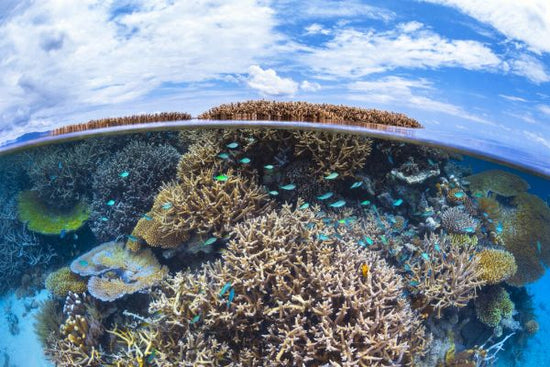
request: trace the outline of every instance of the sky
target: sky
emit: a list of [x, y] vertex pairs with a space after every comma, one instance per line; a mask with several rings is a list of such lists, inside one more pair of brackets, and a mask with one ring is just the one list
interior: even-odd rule
[[286, 0], [117, 0], [1, 0], [0, 5], [0, 144], [26, 133], [104, 117], [167, 111], [182, 111], [196, 115], [218, 104], [251, 99], [296, 100], [342, 104], [402, 112], [417, 119], [428, 129], [487, 138], [522, 149], [528, 146], [550, 162], [550, 0], [374, 0], [370, 1]]

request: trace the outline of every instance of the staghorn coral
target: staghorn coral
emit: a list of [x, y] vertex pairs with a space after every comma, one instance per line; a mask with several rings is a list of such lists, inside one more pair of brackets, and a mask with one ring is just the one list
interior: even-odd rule
[[355, 173], [363, 168], [372, 148], [372, 140], [360, 136], [344, 134], [335, 134], [323, 132], [305, 131], [294, 131], [296, 141], [295, 150], [295, 154], [299, 157], [307, 158], [311, 157], [314, 165], [313, 174], [318, 176], [317, 178], [321, 180], [326, 176], [334, 172], [339, 174], [338, 178], [353, 177]]
[[88, 220], [89, 214], [89, 210], [88, 205], [84, 202], [80, 202], [70, 209], [62, 211], [56, 210], [41, 201], [35, 191], [24, 191], [19, 194], [18, 199], [18, 217], [21, 222], [26, 224], [28, 229], [35, 232], [48, 235], [57, 235], [65, 232], [76, 231]]
[[348, 125], [363, 126], [374, 124], [417, 128], [422, 126], [417, 121], [402, 114], [372, 109], [367, 109], [327, 104], [317, 104], [305, 102], [285, 102], [258, 100], [224, 104], [213, 108], [199, 115], [198, 119], [231, 120], [263, 120], [286, 121], [300, 121], [324, 123], [336, 123]]
[[[110, 156], [98, 166], [93, 178], [93, 201], [91, 206], [90, 227], [100, 241], [106, 241], [114, 239], [117, 235], [130, 233], [143, 213], [149, 209], [153, 202], [154, 196], [164, 180], [174, 176], [178, 160], [180, 156], [176, 149], [170, 145], [164, 144], [153, 144], [138, 140], [131, 142], [118, 152]], [[111, 200], [115, 200], [114, 206], [106, 205]]]
[[[268, 361], [273, 366], [331, 364], [345, 366], [367, 365], [384, 366], [393, 364], [411, 365], [414, 356], [423, 355], [426, 339], [424, 329], [418, 316], [410, 307], [402, 294], [403, 290], [402, 278], [375, 253], [361, 249], [352, 242], [339, 239], [336, 230], [345, 231], [347, 227], [327, 225], [310, 210], [293, 210], [286, 204], [282, 209], [238, 224], [228, 248], [222, 255], [224, 262], [206, 263], [198, 273], [179, 273], [167, 279], [155, 293], [149, 309], [153, 318], [145, 332], [156, 336], [152, 344], [159, 352], [155, 358], [156, 364], [164, 366], [203, 364], [224, 365], [261, 365]], [[138, 331], [133, 331], [136, 340]]]
[[76, 274], [71, 271], [69, 267], [62, 267], [54, 272], [50, 273], [47, 277], [45, 281], [45, 287], [55, 296], [64, 298], [69, 292], [80, 293], [86, 291], [87, 287], [86, 281], [82, 278]]
[[476, 230], [478, 224], [476, 220], [463, 210], [458, 207], [453, 207], [444, 211], [441, 215], [441, 223], [444, 229], [451, 233], [462, 234], [474, 233]]
[[88, 282], [88, 291], [94, 297], [103, 301], [112, 301], [129, 294], [144, 290], [160, 282], [166, 275], [168, 270], [160, 265], [152, 253], [150, 249], [144, 249], [137, 253], [126, 250], [123, 243], [118, 243], [113, 241], [101, 245], [73, 260], [70, 266], [71, 271], [82, 276], [91, 276]]
[[489, 287], [484, 290], [475, 301], [476, 314], [479, 320], [489, 327], [496, 327], [500, 324], [501, 320], [510, 318], [514, 310], [514, 305], [507, 291], [501, 287]]
[[486, 283], [482, 278], [482, 271], [477, 257], [472, 257], [474, 249], [466, 245], [462, 246], [454, 246], [448, 236], [439, 236], [432, 233], [419, 244], [422, 253], [412, 259], [407, 263], [410, 270], [406, 275], [409, 280], [408, 287], [414, 300], [415, 307], [428, 313], [435, 312], [437, 318], [441, 318], [443, 310], [452, 307], [460, 308], [466, 306], [468, 302], [476, 297], [476, 290]]
[[191, 234], [210, 235], [220, 238], [228, 234], [234, 225], [240, 221], [262, 214], [271, 204], [265, 191], [253, 182], [230, 170], [224, 175], [222, 180], [214, 179], [215, 171], [211, 169], [202, 171], [196, 175], [188, 175], [181, 177], [180, 184], [172, 183], [163, 186], [156, 198], [153, 206], [147, 217], [141, 219], [133, 233], [135, 237], [145, 239], [149, 245], [166, 248], [177, 247], [184, 240], [189, 238]]
[[479, 261], [479, 265], [482, 271], [481, 278], [488, 284], [497, 284], [515, 275], [517, 268], [514, 256], [507, 251], [496, 249], [485, 249], [476, 255]]
[[198, 141], [190, 145], [187, 152], [182, 155], [177, 166], [177, 177], [181, 180], [190, 175], [199, 174], [202, 170], [211, 168], [220, 171], [226, 168], [226, 161], [219, 158], [218, 155], [221, 150], [217, 135], [206, 133], [198, 139]]
[[510, 197], [515, 196], [529, 189], [529, 184], [519, 176], [502, 170], [488, 170], [474, 175], [468, 176], [465, 178], [470, 184], [470, 191], [473, 193], [480, 193], [485, 196], [490, 192], [492, 192], [505, 197]]

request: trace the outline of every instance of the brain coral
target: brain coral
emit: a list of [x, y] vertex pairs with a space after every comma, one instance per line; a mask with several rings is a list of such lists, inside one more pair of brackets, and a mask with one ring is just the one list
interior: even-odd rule
[[[121, 234], [129, 234], [139, 219], [152, 205], [154, 197], [163, 181], [174, 176], [180, 155], [176, 149], [170, 145], [149, 143], [137, 140], [132, 141], [121, 150], [110, 156], [99, 165], [93, 176], [93, 188], [94, 192], [91, 217], [91, 229], [100, 241], [108, 241]], [[115, 201], [113, 205], [106, 204], [111, 200]]]
[[490, 287], [483, 291], [476, 300], [475, 303], [476, 314], [479, 320], [488, 326], [496, 328], [502, 319], [509, 318], [511, 317], [514, 310], [514, 303], [512, 302], [508, 293], [503, 287]]
[[505, 171], [497, 170], [489, 170], [464, 178], [470, 182], [470, 189], [473, 193], [477, 192], [487, 196], [489, 191], [505, 197], [515, 196], [528, 190], [530, 186], [527, 182], [517, 175]]
[[136, 253], [126, 250], [123, 243], [108, 242], [94, 248], [90, 251], [75, 259], [70, 266], [71, 271], [82, 276], [91, 276], [88, 282], [88, 291], [94, 297], [103, 301], [112, 301], [125, 295], [137, 292], [155, 285], [164, 278], [168, 270], [160, 265], [149, 248]]
[[[237, 224], [227, 251], [223, 252], [223, 261], [204, 265], [201, 271], [196, 273], [178, 273], [163, 283], [149, 309], [152, 315], [163, 315], [148, 326], [147, 335], [156, 335], [152, 343], [158, 350], [158, 364], [262, 365], [267, 361], [274, 366], [327, 364], [345, 366], [367, 365], [372, 366], [411, 365], [414, 357], [423, 354], [426, 340], [425, 332], [418, 314], [413, 311], [403, 295], [404, 287], [401, 276], [374, 252], [366, 251], [356, 245], [356, 241], [346, 241], [337, 236], [335, 226], [327, 225], [310, 210], [293, 210], [287, 205], [280, 210]], [[346, 225], [338, 228], [346, 231]]]
[[85, 279], [70, 271], [69, 267], [62, 267], [54, 272], [50, 273], [45, 281], [46, 290], [47, 288], [53, 295], [64, 298], [69, 292], [80, 293], [86, 291], [87, 287]]
[[479, 260], [479, 265], [482, 271], [481, 278], [489, 284], [497, 284], [509, 278], [515, 274], [517, 270], [517, 266], [513, 255], [507, 251], [496, 249], [486, 249], [475, 255]]

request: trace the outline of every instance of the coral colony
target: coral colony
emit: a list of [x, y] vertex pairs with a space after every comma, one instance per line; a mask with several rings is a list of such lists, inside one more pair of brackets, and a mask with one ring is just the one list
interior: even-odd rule
[[[45, 287], [51, 293], [36, 316], [35, 330], [47, 357], [57, 366], [488, 366], [507, 350], [517, 358], [538, 326], [525, 285], [540, 278], [550, 262], [550, 210], [543, 200], [527, 192], [529, 184], [514, 174], [494, 169], [473, 175], [459, 162], [462, 157], [442, 150], [353, 135], [291, 129], [208, 129], [208, 120], [231, 119], [297, 121], [367, 126], [372, 123], [419, 129], [420, 123], [401, 114], [339, 106], [292, 102], [253, 101], [219, 106], [198, 117], [205, 120], [203, 129], [144, 133], [44, 146], [1, 159], [2, 206], [0, 219], [2, 292], [15, 285], [22, 294]], [[188, 114], [167, 113], [91, 121], [53, 131], [54, 135], [117, 125], [188, 119]]]

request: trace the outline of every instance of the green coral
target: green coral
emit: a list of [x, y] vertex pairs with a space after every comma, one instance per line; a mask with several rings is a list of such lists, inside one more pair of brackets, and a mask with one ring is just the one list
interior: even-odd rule
[[495, 327], [499, 325], [502, 319], [510, 318], [514, 310], [514, 303], [512, 302], [508, 293], [503, 287], [490, 287], [476, 299], [475, 304], [476, 314], [479, 320], [490, 327]]
[[54, 272], [50, 273], [45, 281], [46, 290], [47, 289], [54, 295], [60, 297], [65, 297], [70, 291], [75, 293], [79, 293], [83, 292], [87, 290], [87, 284], [85, 280], [70, 270], [69, 267], [63, 267]]
[[61, 211], [53, 209], [42, 202], [35, 191], [24, 191], [19, 194], [18, 199], [18, 217], [21, 222], [26, 223], [29, 230], [39, 233], [49, 235], [55, 235], [59, 234], [64, 230], [67, 232], [74, 231], [80, 228], [89, 217], [89, 209], [87, 204], [81, 201], [69, 210]]

